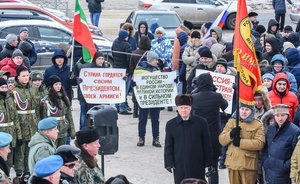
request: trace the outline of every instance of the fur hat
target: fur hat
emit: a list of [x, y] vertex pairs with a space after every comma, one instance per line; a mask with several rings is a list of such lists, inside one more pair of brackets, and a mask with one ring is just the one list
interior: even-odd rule
[[192, 106], [193, 102], [193, 99], [191, 95], [183, 94], [181, 95], [177, 95], [175, 99], [175, 102], [176, 106], [181, 106], [183, 105]]
[[9, 44], [13, 42], [14, 41], [18, 40], [17, 36], [14, 34], [8, 34], [5, 38], [7, 43], [9, 43]]
[[165, 29], [163, 27], [159, 27], [155, 30], [155, 34], [158, 32], [162, 33], [164, 36], [165, 32]]
[[258, 33], [262, 34], [265, 33], [266, 29], [263, 25], [257, 25], [256, 29], [255, 29]]
[[213, 58], [212, 53], [208, 47], [203, 47], [199, 49], [198, 52], [200, 56], [200, 57]]
[[61, 80], [58, 76], [54, 75], [51, 75], [48, 80], [49, 86], [51, 87], [57, 82], [61, 82]]
[[223, 58], [219, 58], [216, 63], [216, 67], [218, 65], [223, 65], [227, 71], [228, 64], [227, 66], [227, 61]]
[[255, 12], [250, 12], [248, 15], [248, 17], [258, 16], [259, 15]]
[[76, 133], [76, 140], [78, 145], [87, 144], [95, 141], [99, 139], [100, 138], [97, 130], [95, 127], [86, 127], [81, 130], [77, 132]]
[[192, 30], [194, 28], [194, 24], [192, 22], [185, 20], [183, 21], [183, 25], [189, 29], [190, 30]]
[[273, 111], [274, 116], [275, 115], [282, 114], [288, 114], [289, 116], [289, 106], [285, 104], [278, 104], [272, 107]]
[[24, 56], [21, 50], [19, 49], [15, 49], [12, 55], [12, 58], [19, 56], [23, 58], [24, 58]]
[[201, 39], [201, 35], [199, 31], [195, 30], [191, 33], [191, 38], [196, 38]]

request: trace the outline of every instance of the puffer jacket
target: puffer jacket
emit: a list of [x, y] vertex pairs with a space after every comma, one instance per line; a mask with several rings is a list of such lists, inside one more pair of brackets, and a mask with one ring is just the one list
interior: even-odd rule
[[187, 46], [185, 48], [184, 53], [183, 51], [182, 58], [183, 62], [187, 65], [186, 71], [188, 76], [192, 70], [197, 64], [196, 63], [196, 58], [200, 57], [199, 56], [198, 51], [201, 46], [201, 40], [198, 41], [200, 42], [196, 42], [194, 43], [190, 41], [192, 40], [189, 40]]
[[56, 150], [56, 146], [54, 141], [52, 140], [47, 136], [39, 132], [36, 132], [32, 137], [29, 143], [28, 144], [29, 149], [30, 149], [29, 153], [28, 162], [28, 167], [31, 174], [34, 172], [34, 165], [40, 160], [54, 154]]
[[[164, 36], [163, 37], [159, 39], [157, 38], [151, 41], [151, 50], [155, 52], [164, 63], [164, 67], [171, 68], [172, 68], [171, 58], [172, 54], [172, 45], [170, 40]], [[178, 64], [177, 70], [179, 66], [179, 59], [178, 61], [177, 60]], [[179, 53], [180, 51], [180, 45], [179, 46]], [[178, 43], [180, 44], [179, 41], [178, 39]]]
[[[286, 12], [286, 5], [285, 0], [272, 0], [272, 4], [275, 11], [275, 14], [285, 14]], [[287, 0], [291, 5], [292, 3], [290, 0]]]
[[298, 137], [298, 142], [296, 146], [292, 155], [291, 162], [290, 178], [295, 180], [296, 184], [300, 184], [300, 143], [299, 139], [300, 137]]
[[[49, 80], [48, 80], [51, 75], [55, 75], [59, 77], [61, 80], [61, 82], [71, 102], [72, 98], [72, 86], [76, 86], [77, 85], [77, 81], [76, 78], [74, 78], [70, 79], [70, 67], [67, 65], [68, 61], [68, 60], [65, 53], [62, 49], [56, 49], [52, 57], [52, 61], [53, 65], [46, 69], [44, 75], [44, 81], [47, 87], [49, 87]], [[55, 60], [56, 56], [57, 58], [59, 56], [64, 58], [64, 62], [62, 68], [60, 68], [56, 65]]]
[[151, 48], [151, 42], [149, 38], [148, 40], [148, 38], [144, 36], [145, 37], [141, 37], [138, 48], [137, 50], [133, 51], [133, 54], [130, 59], [130, 74], [132, 75], [134, 70], [135, 70], [136, 67], [142, 56], [144, 55], [144, 57], [146, 56], [146, 52], [150, 50]]
[[[289, 105], [289, 115], [290, 121], [292, 121], [296, 114], [298, 106], [298, 101], [297, 97], [294, 93], [290, 92], [290, 84], [287, 77], [284, 73], [279, 73], [277, 74], [276, 74], [274, 79], [273, 82], [272, 91], [269, 92], [269, 98], [271, 102], [271, 105], [274, 106], [278, 104], [284, 104]], [[276, 86], [276, 83], [281, 79], [283, 79], [287, 81], [287, 88], [284, 95], [282, 96], [278, 93], [275, 86]]]
[[[118, 51], [112, 53], [114, 61], [113, 64], [113, 68], [119, 68], [126, 69], [126, 72], [129, 73], [130, 71], [129, 66], [130, 58], [130, 54], [132, 51], [130, 44], [122, 37], [118, 37], [118, 38], [114, 40], [112, 47], [112, 51]], [[116, 52], [124, 52], [128, 54], [118, 53]]]
[[10, 58], [11, 58], [13, 53], [16, 48], [16, 47], [11, 46], [10, 44], [6, 43], [6, 44], [0, 54], [0, 60], [1, 60], [7, 57]]
[[297, 95], [298, 93], [298, 89], [297, 82], [294, 75], [291, 73], [287, 71], [286, 70], [286, 66], [287, 64], [285, 59], [283, 55], [279, 54], [275, 54], [277, 55], [274, 55], [270, 63], [273, 68], [272, 67], [273, 71], [271, 73], [275, 76], [278, 72], [277, 73], [274, 69], [274, 65], [275, 61], [280, 61], [282, 65], [283, 66], [281, 71], [279, 72], [282, 72], [286, 74], [288, 78], [290, 85], [290, 91], [291, 91]]
[[297, 86], [300, 86], [300, 61], [299, 63], [300, 57], [298, 49], [294, 48], [290, 48], [286, 50], [285, 55], [287, 59], [288, 63], [287, 66], [290, 72], [290, 73], [294, 75], [297, 82]]
[[[2, 61], [1, 59], [0, 68], [2, 71], [6, 71], [10, 72], [10, 77], [14, 77], [18, 74], [16, 74], [16, 70], [18, 66], [19, 65], [17, 65], [13, 62], [12, 58], [4, 58]], [[21, 65], [25, 66], [24, 63], [24, 61]]]
[[291, 157], [294, 149], [297, 143], [297, 137], [299, 136], [300, 132], [299, 128], [288, 120], [280, 127], [275, 123], [269, 126], [266, 136], [266, 143], [264, 148], [262, 152], [262, 164], [266, 175], [265, 180], [266, 178], [267, 183], [276, 184], [281, 184], [285, 183], [286, 184], [290, 183], [290, 179], [289, 177], [290, 173]]
[[[279, 28], [279, 24], [278, 21], [274, 19], [270, 19], [268, 23], [267, 33], [270, 34], [274, 35], [277, 39], [279, 39], [283, 36], [278, 32]], [[276, 25], [277, 27], [277, 29], [274, 33], [271, 29], [271, 27]]]

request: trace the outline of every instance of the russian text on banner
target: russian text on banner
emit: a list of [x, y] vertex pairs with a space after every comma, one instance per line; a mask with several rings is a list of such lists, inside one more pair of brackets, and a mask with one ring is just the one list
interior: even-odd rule
[[206, 70], [197, 69], [196, 72], [196, 77], [204, 73], [208, 73], [212, 76], [213, 80], [213, 84], [216, 86], [217, 90], [218, 93], [222, 94], [223, 98], [228, 102], [228, 106], [225, 110], [225, 111], [227, 114], [231, 114], [232, 112], [232, 108], [233, 100], [234, 90], [232, 87], [235, 82], [235, 77], [231, 75], [224, 74], [220, 74], [215, 72], [213, 72]]
[[175, 106], [175, 98], [177, 94], [177, 86], [174, 80], [176, 77], [176, 72], [165, 72], [161, 73], [152, 73], [136, 74], [134, 75], [134, 79], [136, 83], [136, 85], [134, 88], [134, 92], [138, 103], [141, 108], [147, 108], [164, 107]]
[[126, 74], [126, 70], [124, 69], [97, 68], [82, 68], [79, 77], [84, 81], [80, 84], [80, 88], [83, 95], [87, 103], [94, 104], [109, 104], [120, 103], [125, 102], [125, 94], [126, 92], [125, 81], [123, 78]]

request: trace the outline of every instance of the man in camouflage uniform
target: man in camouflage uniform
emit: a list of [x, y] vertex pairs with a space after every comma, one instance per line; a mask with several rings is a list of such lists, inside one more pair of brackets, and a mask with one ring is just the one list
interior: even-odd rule
[[14, 100], [18, 115], [17, 118], [20, 123], [21, 130], [22, 134], [22, 139], [17, 139], [16, 149], [15, 151], [19, 154], [15, 159], [15, 170], [18, 177], [22, 175], [24, 172], [28, 173], [28, 159], [29, 149], [27, 145], [31, 138], [37, 130], [37, 125], [40, 118], [40, 96], [38, 95], [37, 88], [32, 87], [29, 81], [29, 72], [27, 68], [23, 66], [19, 66], [16, 71], [17, 75], [16, 75], [14, 84], [11, 88], [10, 95], [8, 96]]
[[[22, 138], [21, 132], [20, 130], [20, 126], [17, 120], [17, 111], [14, 105], [14, 103], [12, 99], [7, 98], [7, 94], [8, 88], [7, 82], [4, 78], [0, 78], [0, 131], [8, 133], [13, 136], [13, 140], [11, 144], [13, 148], [15, 148], [17, 139], [21, 140]], [[7, 163], [9, 167], [12, 167], [13, 163], [13, 149], [12, 149], [8, 157]]]

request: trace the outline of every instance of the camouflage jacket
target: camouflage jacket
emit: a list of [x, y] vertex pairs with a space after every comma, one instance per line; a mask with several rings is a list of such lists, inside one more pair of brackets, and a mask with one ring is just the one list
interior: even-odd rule
[[17, 111], [13, 101], [11, 98], [6, 98], [2, 96], [0, 96], [0, 131], [9, 133], [10, 134], [13, 136], [12, 147], [15, 147], [16, 143], [16, 140], [20, 140], [22, 139], [22, 135], [19, 122], [18, 121], [17, 115]]
[[98, 184], [104, 184], [105, 179], [102, 173], [102, 171], [98, 165], [94, 168], [93, 169], [89, 168], [85, 162], [83, 160], [81, 154], [79, 157], [79, 167], [75, 172], [75, 174], [78, 179], [79, 183]]
[[3, 184], [10, 184], [11, 183], [9, 178], [8, 177], [4, 172], [4, 171], [0, 169], [0, 183]]
[[34, 134], [37, 130], [37, 125], [40, 119], [40, 103], [41, 97], [42, 96], [38, 95], [37, 88], [31, 86], [31, 84], [29, 83], [25, 85], [21, 84], [17, 81], [15, 81], [13, 87], [12, 85], [11, 90], [8, 95], [9, 97], [10, 98], [14, 100], [18, 115], [18, 121], [20, 124], [22, 135], [22, 139], [25, 141], [29, 141]]
[[59, 120], [59, 124], [58, 127], [59, 131], [58, 138], [62, 138], [67, 137], [68, 132], [72, 138], [75, 138], [75, 131], [72, 114], [71, 109], [71, 107], [68, 107], [62, 99], [60, 96], [59, 103], [62, 108], [63, 109], [60, 109], [54, 105], [54, 103], [47, 97], [48, 98], [43, 98], [45, 99], [43, 104], [42, 117], [42, 118], [51, 117], [57, 117], [57, 120]]

